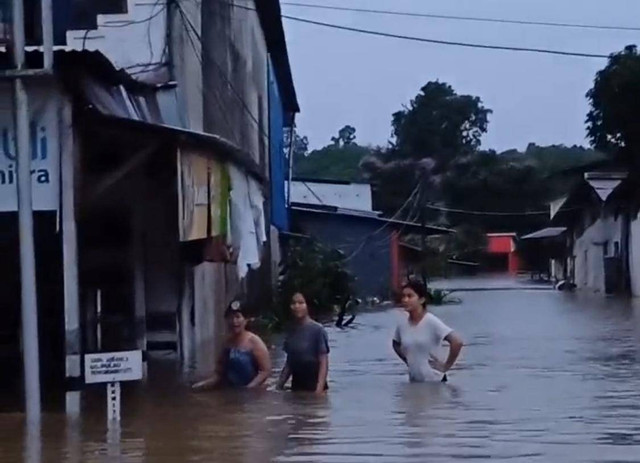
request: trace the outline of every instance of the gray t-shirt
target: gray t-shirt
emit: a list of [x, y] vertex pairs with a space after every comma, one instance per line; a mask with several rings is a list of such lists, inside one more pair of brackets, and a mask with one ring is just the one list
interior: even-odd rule
[[314, 390], [317, 384], [320, 356], [328, 354], [330, 350], [326, 330], [318, 323], [312, 320], [300, 325], [296, 325], [291, 328], [286, 337], [284, 344], [284, 349], [287, 354], [287, 360], [292, 372], [292, 389], [297, 390]]

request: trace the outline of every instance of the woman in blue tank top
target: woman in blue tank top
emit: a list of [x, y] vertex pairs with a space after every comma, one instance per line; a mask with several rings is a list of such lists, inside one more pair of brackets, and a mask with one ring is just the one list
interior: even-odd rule
[[245, 329], [248, 321], [244, 307], [239, 301], [233, 301], [225, 312], [225, 319], [227, 323], [229, 333], [218, 361], [214, 376], [193, 386], [193, 390], [201, 390], [219, 387], [242, 388], [255, 388], [263, 385], [271, 372], [271, 364], [268, 350], [261, 338]]

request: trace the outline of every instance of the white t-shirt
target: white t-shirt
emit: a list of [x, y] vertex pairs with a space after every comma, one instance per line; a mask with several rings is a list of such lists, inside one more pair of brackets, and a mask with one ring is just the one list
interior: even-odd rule
[[398, 342], [407, 360], [410, 381], [415, 382], [442, 381], [443, 374], [430, 367], [429, 358], [438, 359], [438, 352], [444, 339], [453, 331], [436, 316], [428, 312], [417, 325], [412, 325], [407, 318], [399, 323], [394, 334], [394, 341]]

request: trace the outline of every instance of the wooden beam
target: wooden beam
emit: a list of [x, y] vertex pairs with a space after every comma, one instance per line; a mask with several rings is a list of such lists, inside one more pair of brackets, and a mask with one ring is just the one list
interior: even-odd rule
[[93, 203], [97, 201], [110, 190], [120, 183], [128, 175], [144, 164], [148, 159], [160, 146], [154, 144], [141, 150], [115, 171], [102, 178], [96, 186], [92, 188], [88, 195], [88, 199], [86, 205]]

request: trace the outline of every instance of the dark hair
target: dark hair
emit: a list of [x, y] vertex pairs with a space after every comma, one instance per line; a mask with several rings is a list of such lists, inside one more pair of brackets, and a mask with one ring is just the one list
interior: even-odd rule
[[300, 295], [305, 300], [305, 304], [306, 302], [308, 306], [309, 304], [308, 300], [304, 292], [297, 290], [292, 292], [289, 298], [289, 301], [292, 302], [294, 297], [297, 295]]
[[425, 299], [425, 301], [422, 305], [426, 307], [427, 303], [431, 301], [431, 296], [426, 285], [419, 281], [415, 280], [410, 280], [403, 285], [402, 289], [409, 289], [416, 293], [419, 298]]
[[231, 302], [228, 306], [224, 313], [224, 317], [225, 319], [234, 314], [237, 313], [241, 314], [244, 318], [248, 318], [248, 313], [246, 304], [240, 300], [236, 299]]

